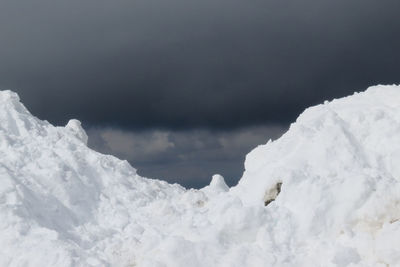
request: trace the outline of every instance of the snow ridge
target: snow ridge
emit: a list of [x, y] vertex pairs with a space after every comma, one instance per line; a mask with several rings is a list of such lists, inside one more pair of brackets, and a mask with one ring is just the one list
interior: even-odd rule
[[[214, 175], [210, 185], [200, 190], [189, 190], [157, 180], [140, 177], [128, 163], [112, 156], [100, 154], [87, 147], [87, 136], [79, 121], [71, 120], [66, 127], [55, 127], [32, 116], [20, 102], [18, 96], [10, 91], [0, 91], [0, 248], [0, 266], [153, 266], [157, 267], [198, 266], [400, 266], [400, 86], [373, 86], [364, 92], [307, 109], [281, 138], [258, 147], [247, 155], [244, 174], [237, 186], [228, 189], [221, 175]], [[265, 207], [267, 198], [273, 198]]]

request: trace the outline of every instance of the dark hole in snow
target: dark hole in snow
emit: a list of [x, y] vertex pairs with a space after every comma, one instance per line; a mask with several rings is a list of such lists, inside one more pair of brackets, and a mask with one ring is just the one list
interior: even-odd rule
[[266, 206], [270, 204], [270, 203], [274, 201], [281, 191], [282, 183], [283, 182], [278, 182], [275, 186], [267, 191], [264, 198], [264, 205]]

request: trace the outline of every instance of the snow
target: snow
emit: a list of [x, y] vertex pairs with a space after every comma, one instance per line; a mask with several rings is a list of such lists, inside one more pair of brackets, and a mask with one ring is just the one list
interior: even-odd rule
[[0, 266], [136, 266], [140, 267], [215, 266], [400, 266], [400, 86], [372, 86], [364, 92], [308, 108], [281, 138], [257, 147], [246, 156], [245, 171], [237, 186], [228, 188], [221, 175], [214, 175], [210, 185], [200, 190], [187, 190], [178, 185], [140, 177], [128, 163], [108, 155], [103, 155], [86, 147], [87, 137], [79, 121], [71, 120], [66, 127], [55, 127], [32, 116], [20, 102], [18, 96], [10, 91], [0, 91]]
[[81, 122], [75, 119], [71, 119], [67, 124], [65, 128], [69, 130], [79, 139], [87, 145], [88, 139], [88, 137], [81, 124]]

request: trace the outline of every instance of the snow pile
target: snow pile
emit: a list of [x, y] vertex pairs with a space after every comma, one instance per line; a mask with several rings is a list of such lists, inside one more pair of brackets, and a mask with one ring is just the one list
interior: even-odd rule
[[400, 266], [400, 88], [396, 86], [375, 86], [364, 92], [307, 109], [281, 138], [253, 150], [246, 158], [244, 174], [238, 185], [229, 189], [220, 175], [215, 175], [209, 186], [199, 190], [186, 190], [180, 186], [140, 177], [129, 164], [114, 157], [100, 154], [86, 147], [87, 137], [79, 122], [73, 119], [66, 127], [55, 127], [32, 116], [19, 101], [18, 96], [10, 91], [0, 91], [0, 266], [150, 266], [154, 267], [201, 266]]

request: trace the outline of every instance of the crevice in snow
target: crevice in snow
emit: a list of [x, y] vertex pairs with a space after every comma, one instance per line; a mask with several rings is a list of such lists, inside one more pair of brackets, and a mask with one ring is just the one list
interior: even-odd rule
[[271, 202], [275, 201], [275, 200], [280, 193], [281, 192], [282, 182], [278, 182], [273, 188], [271, 188], [268, 190], [267, 191], [264, 198], [264, 205], [266, 206], [270, 204]]

